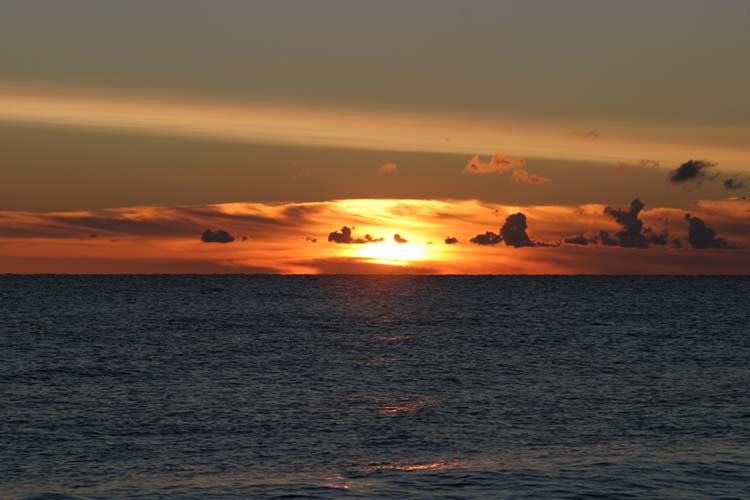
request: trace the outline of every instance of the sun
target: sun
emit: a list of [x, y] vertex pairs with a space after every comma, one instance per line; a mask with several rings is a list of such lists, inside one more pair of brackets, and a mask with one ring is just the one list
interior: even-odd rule
[[426, 251], [423, 245], [411, 243], [398, 243], [389, 241], [364, 245], [356, 251], [356, 255], [373, 263], [392, 265], [405, 265], [413, 261], [424, 260]]

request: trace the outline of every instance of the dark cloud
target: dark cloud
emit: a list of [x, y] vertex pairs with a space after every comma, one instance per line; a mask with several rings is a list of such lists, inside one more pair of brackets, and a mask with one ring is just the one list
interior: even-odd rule
[[241, 238], [242, 241], [246, 241], [250, 238], [246, 235], [242, 235]]
[[408, 240], [407, 240], [399, 235], [400, 234], [395, 234], [394, 237], [394, 241], [399, 244], [408, 243]]
[[450, 236], [448, 237], [446, 237], [444, 241], [445, 243], [446, 244], [451, 245], [459, 243], [459, 241], [456, 237]]
[[650, 244], [652, 244], [660, 246], [664, 246], [668, 244], [668, 240], [669, 236], [667, 230], [663, 230], [659, 233], [653, 233], [649, 230], [648, 232], [650, 233], [647, 238]]
[[508, 216], [500, 231], [500, 234], [506, 245], [518, 248], [521, 247], [531, 247], [535, 246], [535, 243], [531, 241], [526, 232], [527, 227], [526, 218], [527, 217], [521, 212]]
[[232, 235], [225, 231], [220, 229], [213, 231], [209, 229], [203, 232], [201, 236], [201, 240], [205, 243], [230, 243], [236, 240]]
[[328, 234], [328, 241], [331, 242], [343, 244], [362, 244], [379, 242], [384, 240], [384, 238], [373, 238], [371, 235], [367, 234], [362, 238], [354, 238], [352, 235], [352, 229], [347, 226], [343, 226], [340, 232], [335, 231]]
[[536, 242], [531, 241], [526, 232], [527, 226], [525, 214], [519, 212], [508, 216], [505, 221], [498, 234], [488, 231], [483, 234], [477, 235], [470, 239], [470, 242], [481, 245], [497, 245], [503, 240], [507, 246], [511, 246], [517, 248], [523, 247], [546, 246], [559, 246], [559, 244], [555, 244]]
[[550, 241], [546, 242], [540, 241], [535, 241], [532, 246], [544, 248], [547, 247], [556, 248], [561, 246], [561, 243], [558, 241]]
[[312, 236], [306, 236], [305, 240], [308, 242], [315, 243], [317, 243], [317, 238], [316, 238]]
[[[669, 172], [668, 177], [668, 181], [677, 184], [695, 181], [701, 181], [707, 178], [707, 171], [715, 166], [715, 163], [703, 160], [692, 160], [692, 159], [680, 165], [677, 169], [675, 169]], [[714, 176], [708, 177], [709, 181], [716, 177]]]
[[[605, 208], [604, 213], [614, 218], [616, 222], [622, 226], [623, 230], [616, 233], [615, 237], [618, 245], [627, 248], [646, 248], [650, 245], [648, 239], [642, 233], [644, 223], [637, 217], [645, 205], [637, 198], [631, 202], [629, 210], [615, 209], [609, 206]], [[606, 239], [610, 238], [607, 232], [601, 232], [606, 234]], [[603, 236], [602, 240], [605, 245], [610, 244], [604, 242], [605, 238]]]
[[599, 233], [599, 240], [603, 245], [608, 246], [619, 246], [619, 241], [611, 237], [608, 231], [602, 230]]
[[689, 234], [688, 239], [688, 243], [694, 248], [700, 249], [713, 248], [729, 248], [727, 241], [722, 238], [717, 238], [714, 230], [706, 226], [703, 220], [697, 217], [693, 217], [687, 212], [685, 219], [689, 225], [688, 230]]
[[198, 218], [202, 221], [219, 225], [225, 223], [229, 225], [244, 224], [251, 224], [259, 226], [270, 226], [274, 227], [285, 226], [291, 226], [295, 224], [294, 220], [288, 220], [286, 212], [284, 218], [277, 218], [264, 216], [255, 214], [237, 213], [228, 213], [216, 208], [212, 206], [196, 206], [194, 207], [179, 207], [175, 209], [175, 216], [180, 217]]
[[583, 246], [589, 245], [591, 243], [596, 242], [591, 240], [583, 235], [579, 235], [573, 237], [565, 238], [563, 243], [569, 244]]
[[744, 183], [741, 180], [737, 179], [729, 178], [723, 181], [724, 188], [728, 190], [741, 189], [744, 187]]
[[499, 235], [489, 231], [485, 232], [487, 233], [477, 235], [470, 239], [470, 242], [475, 244], [482, 245], [497, 245], [502, 241], [502, 237]]

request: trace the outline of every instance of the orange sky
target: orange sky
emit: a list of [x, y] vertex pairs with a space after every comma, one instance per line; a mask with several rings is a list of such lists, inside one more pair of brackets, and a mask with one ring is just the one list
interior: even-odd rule
[[[249, 203], [164, 207], [137, 207], [75, 212], [0, 212], [0, 273], [148, 273], [152, 272], [239, 273], [269, 272], [276, 273], [511, 273], [530, 274], [563, 273], [750, 273], [749, 201], [743, 198], [699, 201], [688, 211], [727, 241], [728, 248], [693, 248], [688, 241], [688, 225], [684, 209], [647, 206], [637, 217], [643, 221], [645, 235], [669, 231], [669, 244], [638, 248], [625, 248], [596, 241], [583, 247], [563, 241], [579, 235], [592, 240], [604, 229], [614, 236], [622, 227], [599, 205], [563, 206], [558, 205], [506, 206], [473, 201], [429, 200], [340, 200], [327, 202], [271, 204]], [[515, 248], [504, 243], [482, 246], [468, 240], [489, 231], [497, 235], [509, 215], [519, 212], [525, 214], [528, 225], [527, 234], [535, 247]], [[327, 236], [345, 226], [352, 228], [352, 239], [364, 239], [366, 234], [385, 241], [362, 243], [334, 243]], [[206, 229], [227, 231], [235, 240], [227, 243], [202, 242], [201, 235]], [[456, 237], [457, 244], [445, 244], [446, 237]], [[395, 242], [395, 233], [407, 242]]]

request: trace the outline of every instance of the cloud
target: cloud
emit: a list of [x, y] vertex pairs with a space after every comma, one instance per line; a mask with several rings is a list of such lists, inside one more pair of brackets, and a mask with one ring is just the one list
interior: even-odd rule
[[379, 175], [385, 175], [398, 172], [398, 168], [397, 164], [393, 163], [387, 163], [380, 166], [377, 171]]
[[675, 169], [669, 172], [668, 177], [668, 181], [676, 184], [680, 184], [695, 181], [699, 182], [707, 178], [712, 181], [716, 176], [707, 177], [708, 170], [716, 166], [715, 163], [703, 160], [692, 160], [692, 159], [680, 165], [677, 169]]
[[605, 246], [620, 246], [619, 241], [615, 239], [610, 236], [608, 231], [601, 230], [599, 233], [598, 240]]
[[340, 232], [335, 231], [328, 234], [328, 241], [341, 244], [362, 244], [379, 242], [384, 240], [384, 238], [373, 238], [371, 235], [367, 234], [362, 238], [354, 238], [352, 235], [352, 229], [347, 226], [343, 226]]
[[563, 239], [564, 243], [575, 245], [584, 246], [588, 245], [596, 240], [592, 240], [583, 235], [577, 235], [579, 236], [570, 237]]
[[630, 248], [647, 248], [649, 244], [648, 239], [642, 234], [643, 226], [643, 222], [637, 217], [645, 205], [637, 198], [631, 202], [629, 210], [615, 209], [609, 206], [604, 209], [604, 214], [611, 216], [623, 229], [615, 234], [616, 240], [611, 239], [606, 231], [601, 231], [602, 242], [606, 245], [611, 245], [615, 240], [619, 246]]
[[587, 131], [582, 134], [582, 138], [585, 140], [595, 140], [599, 139], [601, 135], [599, 131], [595, 130], [592, 129]]
[[502, 237], [498, 234], [488, 231], [486, 233], [477, 235], [471, 238], [469, 242], [479, 245], [497, 245], [502, 241]]
[[395, 234], [394, 237], [394, 241], [397, 243], [401, 244], [408, 243], [408, 240], [407, 240], [399, 235], [400, 234]]
[[559, 246], [556, 244], [540, 243], [538, 244], [530, 240], [526, 232], [527, 226], [526, 218], [525, 214], [518, 212], [507, 217], [498, 234], [488, 231], [483, 234], [477, 235], [470, 239], [470, 242], [480, 245], [497, 245], [504, 240], [506, 246], [511, 246], [517, 248], [524, 247], [547, 246]]
[[235, 241], [235, 239], [232, 235], [225, 231], [220, 229], [213, 231], [209, 229], [203, 232], [201, 236], [201, 240], [205, 243], [230, 243]]
[[526, 170], [522, 169], [517, 169], [512, 172], [512, 177], [516, 183], [536, 185], [543, 184], [552, 180], [549, 178], [543, 177], [536, 175], [530, 175]]
[[532, 247], [536, 245], [531, 241], [526, 232], [527, 227], [526, 216], [522, 213], [519, 212], [508, 216], [500, 231], [500, 234], [505, 242], [506, 245], [516, 247]]
[[727, 178], [723, 183], [724, 187], [728, 190], [741, 189], [744, 187], [744, 183], [740, 180], [739, 179]]
[[460, 242], [459, 241], [456, 237], [450, 236], [444, 239], [445, 244], [452, 245], [457, 244]]
[[506, 157], [502, 152], [496, 152], [489, 162], [485, 163], [481, 161], [478, 155], [473, 157], [465, 167], [463, 172], [474, 174], [486, 174], [511, 171], [511, 170], [525, 166], [525, 160], [519, 157]]
[[685, 213], [685, 220], [689, 223], [688, 234], [688, 242], [692, 247], [697, 249], [716, 248], [730, 248], [726, 240], [716, 237], [716, 232], [712, 229], [706, 226], [703, 220], [697, 217], [692, 217], [689, 213]]
[[645, 232], [650, 233], [647, 237], [649, 243], [660, 246], [664, 246], [668, 244], [669, 235], [666, 229], [663, 230], [659, 233], [653, 233], [649, 227]]
[[648, 169], [652, 169], [660, 167], [660, 161], [656, 160], [642, 159], [637, 162], [633, 163], [628, 163], [622, 162], [616, 165], [612, 170], [617, 174], [623, 174], [632, 173]]
[[306, 236], [305, 239], [307, 242], [316, 243], [317, 243], [317, 238], [316, 238], [312, 236]]

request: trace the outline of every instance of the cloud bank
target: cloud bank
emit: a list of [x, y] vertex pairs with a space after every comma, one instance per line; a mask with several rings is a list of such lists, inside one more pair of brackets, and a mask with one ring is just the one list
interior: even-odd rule
[[[129, 207], [91, 211], [45, 213], [0, 211], [0, 272], [63, 272], [67, 261], [69, 272], [116, 272], [191, 272], [258, 272], [306, 273], [346, 269], [375, 269], [390, 261], [388, 272], [404, 272], [409, 269], [442, 273], [587, 273], [591, 272], [650, 273], [750, 273], [750, 200], [738, 197], [719, 200], [703, 200], [687, 210], [665, 207], [649, 208], [637, 198], [626, 207], [596, 205], [574, 206], [504, 206], [472, 200], [344, 200], [310, 203], [265, 204], [253, 203], [163, 207]], [[312, 244], [320, 234], [327, 235], [328, 245]], [[237, 244], [241, 235], [252, 235], [252, 244]], [[371, 235], [394, 234], [389, 241]], [[396, 234], [409, 244], [397, 244]], [[444, 241], [444, 245], [427, 245], [431, 241]], [[369, 231], [358, 235], [353, 226]], [[358, 266], [342, 265], [355, 259]], [[471, 241], [472, 245], [456, 245], [460, 241]], [[497, 227], [497, 216], [504, 222]], [[342, 227], [340, 220], [351, 221]]]

